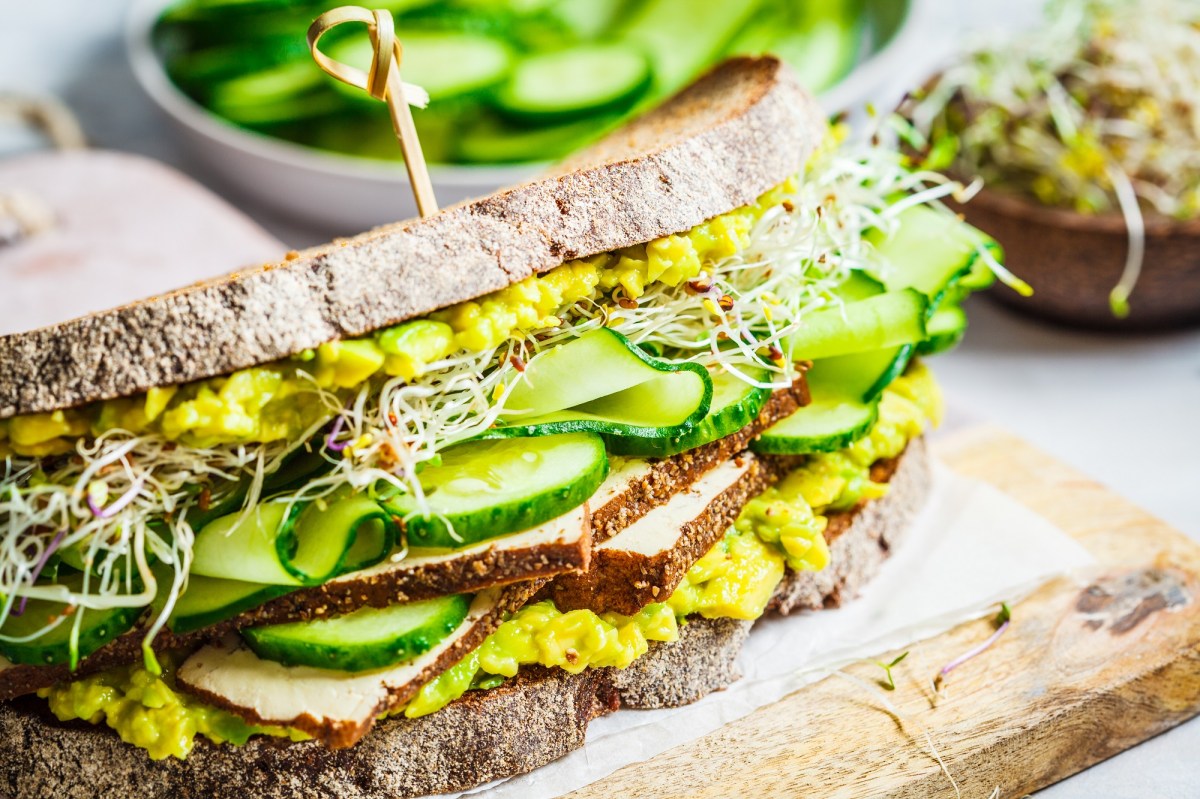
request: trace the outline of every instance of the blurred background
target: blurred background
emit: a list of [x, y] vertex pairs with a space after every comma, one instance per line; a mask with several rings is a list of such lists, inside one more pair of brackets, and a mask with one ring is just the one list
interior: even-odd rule
[[[76, 117], [89, 148], [142, 155], [180, 170], [262, 226], [238, 228], [248, 260], [349, 234], [414, 213], [391, 128], [382, 105], [323, 76], [307, 57], [302, 33], [314, 14], [334, 3], [214, 0], [172, 7], [166, 0], [70, 0], [18, 4], [9, 0], [0, 40], [0, 127], [0, 197], [40, 178], [60, 192], [82, 171], [74, 166], [55, 169], [46, 135], [27, 124], [30, 109], [10, 98], [56, 98]], [[415, 113], [440, 200], [446, 204], [537, 173], [537, 165], [570, 152], [683, 85], [694, 72], [728, 54], [779, 52], [833, 112], [846, 112], [861, 125], [867, 105], [886, 110], [950, 63], [976, 36], [1009, 32], [1018, 43], [1051, 27], [1039, 0], [802, 0], [637, 2], [633, 0], [377, 0], [395, 13], [406, 50], [404, 78], [429, 90], [432, 107]], [[980, 420], [1005, 427], [1098, 479], [1200, 541], [1200, 423], [1200, 341], [1194, 313], [1166, 330], [1090, 332], [1016, 315], [983, 297], [969, 301], [970, 332], [961, 346], [937, 360], [955, 424]], [[231, 269], [235, 264], [205, 258], [211, 243], [188, 220], [222, 215], [200, 197], [195, 208], [139, 193], [134, 161], [95, 171], [89, 196], [107, 196], [136, 218], [129, 224], [100, 220], [87, 246], [104, 247], [105, 236], [157, 234], [193, 271], [175, 273], [156, 254], [125, 270], [130, 286], [144, 293]], [[1041, 793], [1048, 797], [1194, 797], [1200, 724], [1193, 722]], [[33, 306], [29, 319], [51, 320], [55, 294], [23, 289], [17, 269], [5, 274], [4, 231], [0, 224], [0, 309]], [[370, 57], [365, 37], [333, 36], [322, 47], [336, 58], [362, 67]], [[1067, 284], [1067, 297], [1086, 288], [1085, 278]], [[192, 230], [192, 238], [177, 238], [172, 229]]]

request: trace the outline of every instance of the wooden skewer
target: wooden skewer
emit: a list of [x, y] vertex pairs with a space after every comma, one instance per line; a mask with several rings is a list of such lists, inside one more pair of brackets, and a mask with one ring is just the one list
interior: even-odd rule
[[[400, 71], [403, 53], [402, 46], [395, 36], [394, 22], [390, 12], [380, 9], [371, 10], [357, 6], [342, 6], [321, 14], [308, 28], [307, 39], [311, 55], [320, 68], [336, 79], [363, 90], [375, 98], [387, 103], [395, 132], [399, 141], [419, 213], [424, 218], [439, 210], [411, 112], [410, 104], [422, 107], [428, 102], [428, 95], [420, 87], [402, 82]], [[318, 43], [321, 37], [336, 26], [350, 22], [366, 24], [373, 47], [372, 58], [368, 73], [330, 58], [319, 50]]]

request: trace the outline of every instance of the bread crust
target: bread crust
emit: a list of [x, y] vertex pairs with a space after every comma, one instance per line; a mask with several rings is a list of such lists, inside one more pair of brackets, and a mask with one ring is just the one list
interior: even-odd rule
[[472, 692], [434, 714], [417, 719], [391, 718], [380, 721], [373, 732], [351, 749], [331, 750], [316, 742], [297, 743], [259, 736], [239, 747], [199, 741], [188, 759], [151, 761], [144, 752], [126, 744], [107, 727], [56, 721], [41, 701], [26, 699], [0, 706], [0, 799], [246, 799], [393, 799], [459, 790], [536, 768], [582, 746], [589, 721], [617, 709], [618, 700], [608, 669], [588, 670], [574, 676], [560, 670], [528, 669], [503, 685], [485, 692]]
[[796, 171], [819, 142], [824, 127], [822, 111], [777, 58], [733, 59], [718, 67], [659, 108], [614, 133], [549, 176], [445, 209], [426, 219], [401, 222], [293, 255], [283, 260], [50, 327], [0, 337], [0, 418], [64, 408], [215, 376], [293, 355], [335, 339], [364, 334], [498, 289], [572, 259], [621, 248], [684, 230], [749, 202]]
[[[253, 739], [244, 747], [216, 746], [200, 740], [188, 760], [151, 761], [144, 752], [124, 743], [108, 728], [81, 723], [60, 723], [48, 714], [44, 701], [26, 699], [0, 704], [0, 799], [90, 799], [120, 795], [129, 799], [242, 799], [249, 795], [270, 799], [370, 799], [410, 797], [455, 790], [530, 771], [582, 746], [589, 720], [614, 710], [619, 703], [629, 707], [663, 707], [687, 704], [737, 679], [736, 660], [750, 622], [695, 618], [684, 625], [676, 643], [652, 643], [649, 652], [624, 671], [593, 669], [574, 676], [557, 669], [524, 668], [516, 678], [486, 692], [472, 692], [432, 715], [418, 719], [386, 719], [353, 748], [331, 751], [315, 743], [296, 744], [272, 739]], [[874, 475], [891, 477], [888, 495], [861, 506], [830, 525], [831, 553], [830, 580], [808, 584], [813, 589], [829, 592], [818, 600], [812, 592], [786, 606], [786, 610], [840, 605], [875, 574], [926, 498], [931, 480], [924, 439], [915, 439], [897, 460], [879, 465]], [[811, 578], [788, 576], [777, 592], [777, 600], [791, 594], [789, 584]]]

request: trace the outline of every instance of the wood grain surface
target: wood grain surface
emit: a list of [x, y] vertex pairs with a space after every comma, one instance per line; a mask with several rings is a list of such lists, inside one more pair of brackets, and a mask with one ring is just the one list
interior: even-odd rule
[[[895, 668], [896, 691], [886, 694], [837, 676], [818, 682], [713, 733], [646, 762], [631, 765], [570, 797], [893, 797], [897, 799], [1023, 797], [1170, 728], [1200, 710], [1200, 546], [1101, 486], [1014, 437], [991, 428], [972, 428], [940, 440], [935, 451], [960, 473], [989, 482], [1065, 530], [1093, 553], [1098, 565], [1079, 580], [1059, 580], [1047, 585], [1014, 608], [1012, 626], [989, 651], [952, 672], [938, 695], [930, 682], [940, 666], [986, 639], [995, 627], [989, 620], [968, 623], [909, 648], [909, 656]], [[879, 667], [864, 663], [846, 671], [867, 685], [880, 677]], [[958, 784], [956, 790], [931, 753], [931, 743]]]

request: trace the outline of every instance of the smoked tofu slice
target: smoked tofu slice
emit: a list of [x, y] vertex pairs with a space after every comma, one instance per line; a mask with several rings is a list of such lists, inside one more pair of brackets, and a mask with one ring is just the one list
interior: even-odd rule
[[283, 726], [301, 730], [334, 749], [352, 746], [371, 728], [379, 715], [404, 706], [425, 683], [429, 682], [482, 643], [502, 622], [504, 614], [520, 606], [536, 589], [540, 582], [477, 593], [463, 622], [458, 629], [421, 656], [391, 667], [365, 672], [349, 672], [301, 666], [288, 666], [260, 658], [235, 637], [201, 648], [181, 664], [175, 676], [180, 687], [255, 724]]
[[667, 598], [693, 564], [719, 541], [747, 501], [771, 485], [799, 461], [793, 458], [764, 458], [745, 453], [710, 470], [688, 488], [650, 511], [615, 535], [596, 546], [589, 570], [557, 577], [544, 592], [562, 610], [585, 608], [598, 612], [612, 611], [631, 616], [648, 604]]

